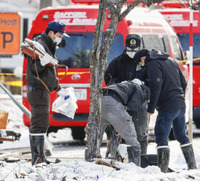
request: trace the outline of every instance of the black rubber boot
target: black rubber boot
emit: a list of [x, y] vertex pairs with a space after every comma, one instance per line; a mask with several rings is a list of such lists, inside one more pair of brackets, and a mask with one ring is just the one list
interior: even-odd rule
[[120, 137], [122, 136], [116, 136], [116, 132], [112, 132], [114, 133], [112, 134], [110, 142], [109, 141], [106, 153], [106, 158], [108, 158], [109, 153], [113, 159], [117, 159], [117, 150], [122, 138]]
[[30, 140], [31, 151], [32, 157], [32, 165], [33, 165], [45, 162], [47, 164], [48, 164], [52, 163], [45, 158], [44, 149], [44, 135], [35, 135], [33, 134], [29, 136]]
[[157, 164], [159, 168], [160, 168], [162, 172], [167, 173], [168, 171], [169, 160], [170, 154], [170, 150], [168, 146], [159, 146], [161, 147], [157, 147]]
[[185, 159], [188, 167], [188, 170], [193, 169], [197, 169], [196, 162], [194, 154], [193, 148], [191, 143], [186, 144], [182, 145], [181, 144], [181, 148]]
[[140, 147], [139, 147], [129, 146], [131, 147], [127, 147], [128, 158], [129, 162], [132, 162], [136, 164], [134, 165], [141, 166], [141, 154]]
[[147, 154], [147, 143], [143, 142], [140, 142], [141, 148], [141, 154]]

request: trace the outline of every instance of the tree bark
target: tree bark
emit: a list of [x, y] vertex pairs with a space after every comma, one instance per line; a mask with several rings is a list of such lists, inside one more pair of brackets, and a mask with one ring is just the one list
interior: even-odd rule
[[95, 34], [91, 56], [90, 75], [91, 75], [90, 94], [90, 111], [88, 121], [88, 123], [85, 129], [85, 130], [87, 137], [87, 143], [85, 153], [85, 160], [90, 161], [97, 157], [96, 153], [97, 147], [97, 139], [99, 127], [101, 107], [101, 96], [100, 92], [101, 84], [99, 79], [100, 69], [99, 59], [100, 53], [101, 42], [106, 11], [106, 3], [101, 0], [99, 4], [99, 9], [97, 23], [96, 27]]
[[[93, 161], [93, 159], [98, 157], [100, 147], [99, 136], [99, 132], [101, 116], [101, 100], [102, 96], [101, 91], [104, 75], [105, 69], [107, 64], [107, 60], [111, 45], [113, 41], [116, 31], [118, 23], [138, 4], [142, 1], [140, 0], [135, 0], [133, 4], [128, 5], [126, 10], [121, 13], [122, 8], [126, 1], [127, 0], [100, 0], [99, 5], [99, 9], [97, 22], [93, 44], [93, 47], [91, 55], [91, 60], [90, 71], [91, 75], [90, 94], [90, 111], [87, 125], [85, 130], [87, 137], [87, 143], [85, 153], [85, 161]], [[108, 29], [104, 33], [104, 40], [101, 45], [102, 39], [103, 29], [105, 18], [106, 13], [106, 9], [108, 10], [111, 16], [111, 20]]]

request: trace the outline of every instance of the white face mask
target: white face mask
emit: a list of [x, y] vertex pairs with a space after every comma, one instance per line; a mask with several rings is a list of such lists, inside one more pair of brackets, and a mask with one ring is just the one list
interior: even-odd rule
[[126, 52], [129, 57], [132, 58], [133, 58], [136, 52], [128, 51]]
[[62, 40], [62, 38], [56, 36], [55, 40], [54, 41], [56, 44], [57, 42], [57, 46]]

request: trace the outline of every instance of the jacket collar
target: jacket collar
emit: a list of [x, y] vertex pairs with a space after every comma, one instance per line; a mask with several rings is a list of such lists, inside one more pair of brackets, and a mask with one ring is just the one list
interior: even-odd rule
[[56, 43], [54, 43], [54, 41], [45, 33], [47, 32], [43, 32], [41, 35], [41, 40], [45, 42], [48, 46], [50, 50], [53, 54], [55, 53]]

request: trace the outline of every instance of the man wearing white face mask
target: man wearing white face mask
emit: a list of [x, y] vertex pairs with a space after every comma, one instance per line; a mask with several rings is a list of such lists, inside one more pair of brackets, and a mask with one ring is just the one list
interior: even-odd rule
[[[121, 55], [120, 55], [112, 60], [110, 64], [109, 64], [105, 73], [105, 77], [104, 78], [106, 85], [109, 85], [122, 82], [128, 80], [132, 80], [136, 78], [140, 79], [142, 81], [146, 82], [146, 71], [139, 66], [136, 61], [134, 57], [135, 53], [140, 49], [141, 45], [141, 39], [139, 35], [135, 34], [129, 34], [126, 38], [126, 48]], [[147, 137], [147, 109], [146, 111], [147, 102], [144, 102], [142, 106], [137, 115], [132, 119], [136, 128], [137, 138], [140, 143], [141, 147], [141, 152], [142, 154], [146, 154], [147, 150], [147, 146], [148, 142]], [[106, 131], [108, 138], [109, 139], [110, 134], [113, 130], [108, 128]]]
[[119, 83], [123, 81], [130, 80], [134, 80], [132, 79], [137, 78], [142, 79], [137, 74], [136, 70], [137, 68], [137, 64], [134, 58], [135, 53], [140, 49], [141, 44], [141, 40], [139, 35], [135, 34], [129, 34], [126, 38], [126, 48], [123, 52], [122, 54], [117, 57], [114, 58], [108, 66], [106, 71], [105, 73], [105, 77], [104, 77], [106, 85], [114, 84], [115, 83]]
[[43, 56], [39, 57], [40, 61], [38, 61], [28, 56], [27, 57], [27, 71], [26, 78], [28, 86], [27, 97], [31, 107], [30, 134], [30, 141], [32, 157], [32, 166], [39, 163], [44, 162], [48, 164], [51, 163], [45, 158], [44, 151], [44, 136], [48, 129], [49, 125], [49, 109], [50, 99], [49, 92], [57, 91], [59, 95], [60, 86], [58, 80], [55, 74], [54, 67], [53, 65], [49, 65], [50, 61], [49, 58], [55, 55], [56, 46], [61, 42], [62, 38], [65, 34], [65, 30], [66, 26], [62, 23], [54, 21], [50, 21], [45, 31], [40, 35], [33, 39], [40, 43], [43, 47], [47, 54]]

